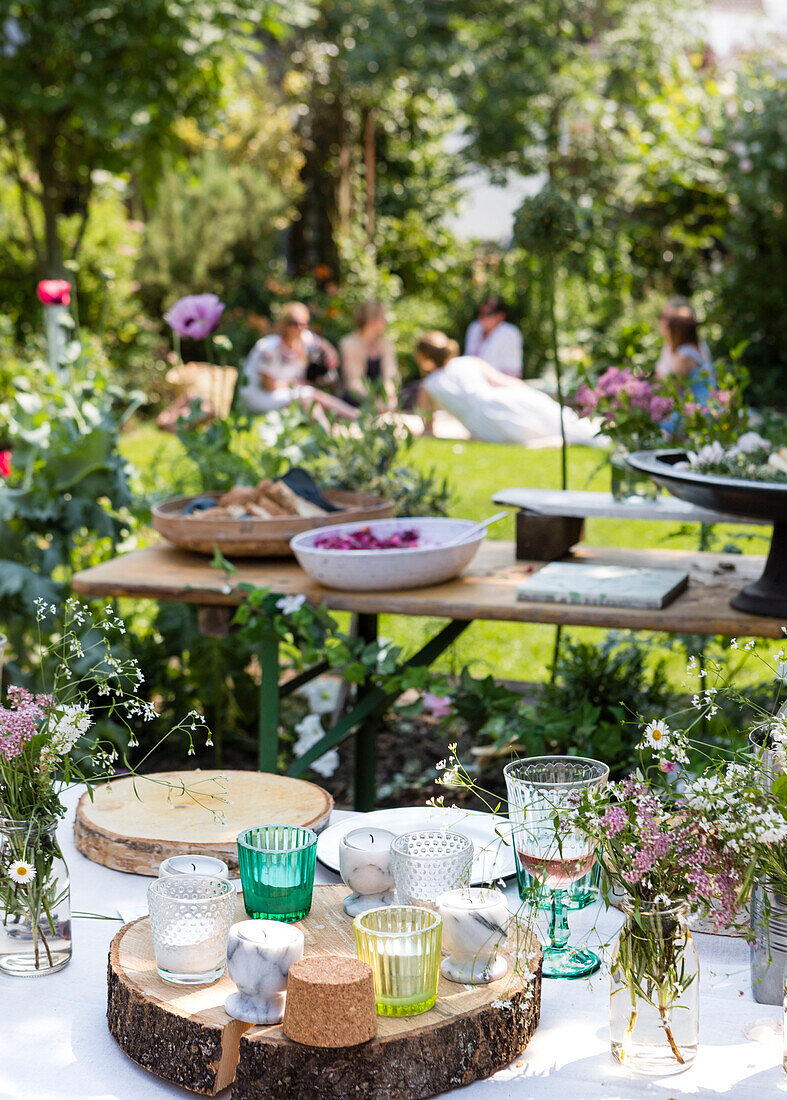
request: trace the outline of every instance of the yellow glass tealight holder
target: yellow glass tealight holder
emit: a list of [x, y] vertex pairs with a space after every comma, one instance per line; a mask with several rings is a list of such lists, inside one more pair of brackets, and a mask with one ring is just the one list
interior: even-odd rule
[[392, 906], [372, 909], [357, 916], [353, 923], [357, 955], [373, 969], [376, 1013], [386, 1016], [405, 1016], [421, 1014], [431, 1008], [436, 1002], [441, 959], [442, 919], [435, 911], [413, 906]]

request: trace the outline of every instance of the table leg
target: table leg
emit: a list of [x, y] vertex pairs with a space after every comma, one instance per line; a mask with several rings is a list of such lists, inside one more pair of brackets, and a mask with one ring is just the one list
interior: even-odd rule
[[279, 641], [273, 637], [261, 640], [258, 653], [261, 669], [261, 680], [259, 694], [258, 744], [258, 771], [275, 773], [277, 769], [279, 714]]
[[[377, 686], [366, 691], [357, 701], [353, 709], [342, 717], [323, 738], [302, 756], [293, 761], [286, 774], [295, 777], [302, 775], [312, 762], [345, 740], [359, 724], [368, 720], [375, 721], [396, 698], [399, 692], [387, 693]], [[419, 667], [431, 665], [460, 635], [470, 625], [470, 621], [454, 621], [449, 622], [414, 655], [402, 664], [402, 668], [410, 666]]]
[[[357, 726], [355, 737], [354, 780], [354, 808], [358, 811], [366, 812], [374, 809], [376, 801], [376, 785], [378, 717], [373, 716]], [[378, 616], [374, 614], [359, 613], [357, 617], [357, 626], [358, 636], [367, 644], [376, 643], [378, 636]]]

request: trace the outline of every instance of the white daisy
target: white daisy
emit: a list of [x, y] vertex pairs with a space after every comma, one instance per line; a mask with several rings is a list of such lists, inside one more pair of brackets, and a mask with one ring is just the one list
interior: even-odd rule
[[667, 724], [664, 720], [652, 720], [646, 727], [643, 736], [643, 743], [655, 749], [664, 748], [669, 742], [671, 732]]
[[35, 878], [36, 874], [35, 868], [28, 862], [23, 860], [18, 860], [11, 863], [9, 867], [8, 873], [12, 880], [20, 885], [31, 881]]

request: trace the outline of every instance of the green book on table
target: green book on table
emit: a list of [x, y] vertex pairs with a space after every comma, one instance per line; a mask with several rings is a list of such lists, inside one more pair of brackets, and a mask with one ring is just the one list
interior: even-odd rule
[[642, 609], [661, 609], [686, 589], [689, 575], [684, 571], [671, 569], [656, 569], [585, 563], [550, 562], [517, 586], [517, 600], [538, 602], [613, 606]]

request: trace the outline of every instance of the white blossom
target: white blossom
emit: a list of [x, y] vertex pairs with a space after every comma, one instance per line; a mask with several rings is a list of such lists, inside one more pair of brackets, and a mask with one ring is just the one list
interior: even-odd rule
[[74, 705], [66, 705], [61, 709], [52, 726], [50, 736], [50, 743], [52, 750], [60, 755], [66, 755], [77, 741], [91, 728], [92, 724], [89, 710], [86, 706]]
[[322, 676], [302, 686], [299, 693], [306, 697], [312, 714], [320, 715], [333, 713], [338, 704], [341, 690], [341, 684], [337, 679], [327, 676]]
[[296, 613], [303, 606], [306, 601], [306, 596], [301, 594], [282, 596], [276, 603], [276, 607], [283, 615], [287, 616]]
[[[295, 726], [295, 731], [298, 737], [294, 746], [294, 752], [296, 756], [303, 756], [307, 752], [325, 736], [325, 731], [319, 714], [309, 714]], [[339, 765], [339, 754], [334, 748], [324, 754], [310, 765], [313, 770], [326, 777], [331, 776]]]

